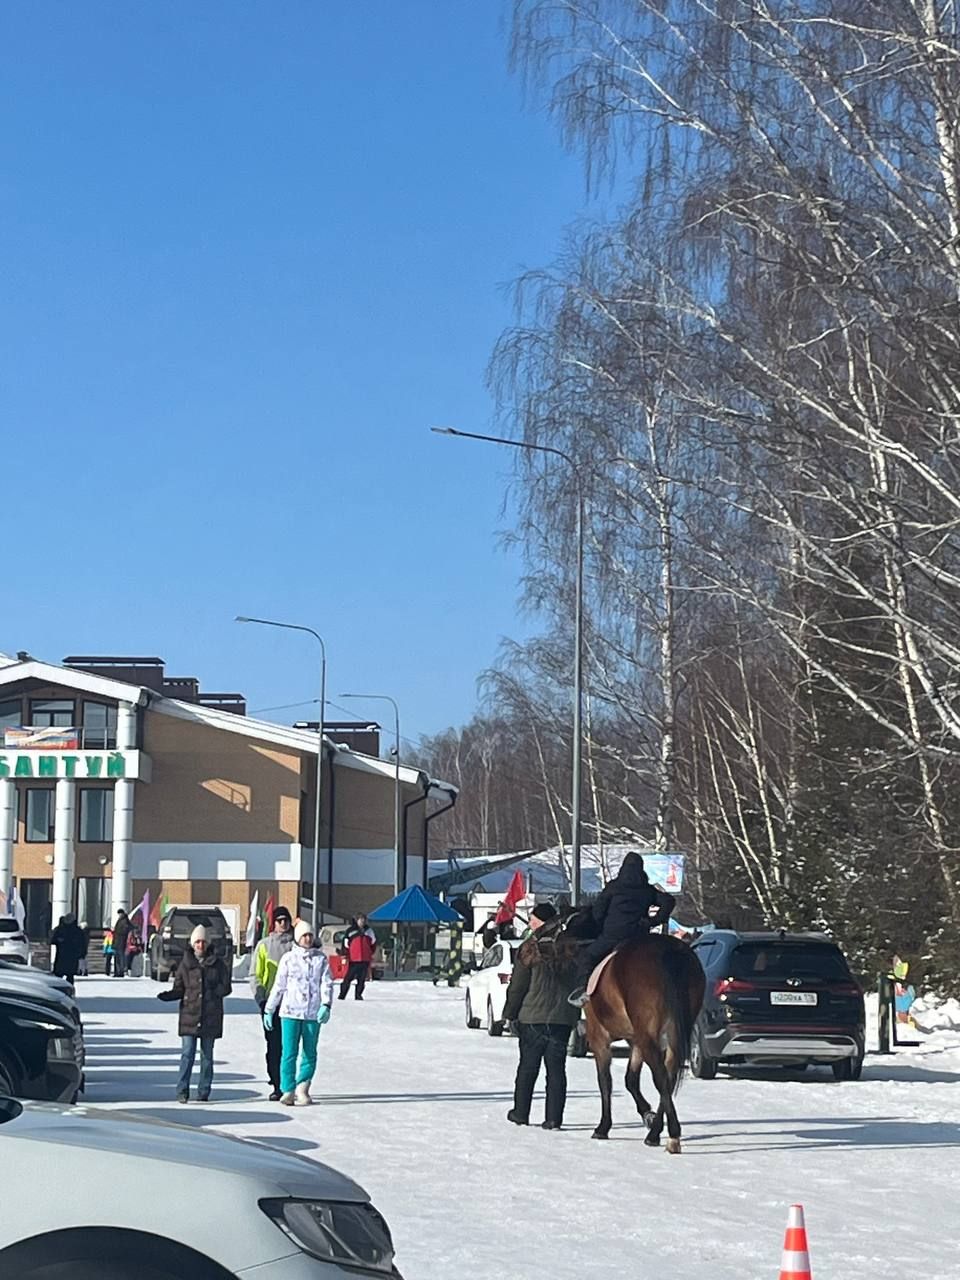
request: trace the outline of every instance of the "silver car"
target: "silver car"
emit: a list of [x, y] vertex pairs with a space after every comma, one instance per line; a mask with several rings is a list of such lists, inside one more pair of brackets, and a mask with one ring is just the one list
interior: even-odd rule
[[305, 1158], [242, 1140], [115, 1111], [27, 1103], [0, 1097], [0, 1157], [7, 1173], [0, 1202], [0, 1276], [29, 1280], [235, 1280], [341, 1280], [388, 1276], [398, 1280], [390, 1231], [361, 1188], [334, 1170]]

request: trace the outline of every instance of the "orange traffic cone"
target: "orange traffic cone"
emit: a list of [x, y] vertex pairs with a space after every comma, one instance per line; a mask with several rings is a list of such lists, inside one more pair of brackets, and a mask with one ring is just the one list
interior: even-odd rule
[[782, 1257], [779, 1280], [812, 1280], [812, 1277], [803, 1209], [801, 1205], [794, 1205], [790, 1207]]

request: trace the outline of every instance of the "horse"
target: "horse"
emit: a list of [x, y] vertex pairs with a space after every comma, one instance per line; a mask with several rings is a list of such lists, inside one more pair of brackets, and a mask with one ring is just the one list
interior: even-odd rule
[[[612, 1126], [612, 1048], [614, 1041], [627, 1040], [631, 1050], [625, 1078], [626, 1088], [648, 1128], [645, 1145], [659, 1147], [665, 1119], [668, 1132], [667, 1153], [681, 1153], [681, 1128], [674, 1103], [705, 991], [705, 976], [697, 955], [686, 944], [668, 935], [646, 935], [620, 946], [604, 964], [586, 1007], [586, 1037], [595, 1060], [602, 1107], [600, 1122], [591, 1137], [605, 1141]], [[660, 1101], [654, 1112], [640, 1090], [640, 1072], [644, 1062], [650, 1068]], [[555, 943], [555, 963], [568, 963], [575, 944], [561, 935]]]

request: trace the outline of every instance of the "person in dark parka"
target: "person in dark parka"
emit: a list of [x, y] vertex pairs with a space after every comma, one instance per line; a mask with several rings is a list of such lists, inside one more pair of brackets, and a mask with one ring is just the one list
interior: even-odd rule
[[54, 974], [73, 983], [80, 966], [80, 962], [86, 951], [85, 939], [82, 931], [77, 924], [74, 913], [69, 913], [61, 918], [57, 927], [50, 936], [50, 945], [56, 949], [53, 967]]
[[209, 1099], [213, 1077], [213, 1055], [215, 1041], [223, 1036], [224, 1000], [232, 991], [231, 977], [226, 962], [212, 950], [208, 951], [206, 929], [198, 925], [191, 934], [190, 945], [177, 970], [171, 989], [158, 994], [160, 1001], [180, 1001], [179, 1028], [182, 1044], [180, 1071], [177, 1088], [177, 1101], [187, 1103], [198, 1041], [202, 1050], [197, 1100], [203, 1102]]
[[581, 952], [578, 962], [578, 988], [570, 997], [571, 1003], [579, 1005], [585, 1002], [585, 986], [592, 971], [601, 961], [621, 944], [635, 940], [668, 920], [675, 904], [674, 898], [650, 885], [640, 854], [630, 851], [625, 857], [617, 876], [606, 886], [592, 906], [591, 913], [596, 936]]
[[126, 911], [120, 908], [113, 929], [114, 955], [114, 977], [122, 978], [127, 975], [127, 945], [129, 936], [133, 926]]
[[536, 931], [558, 915], [551, 903], [542, 903], [535, 908], [530, 918], [531, 936], [520, 949], [510, 978], [504, 1013], [505, 1020], [515, 1024], [519, 1043], [520, 1057], [515, 1081], [514, 1104], [507, 1117], [515, 1125], [528, 1125], [534, 1091], [541, 1067], [546, 1066], [546, 1099], [544, 1129], [557, 1131], [562, 1125], [566, 1096], [566, 1053], [571, 1031], [579, 1019], [579, 1012], [570, 1006], [567, 996], [574, 973], [573, 968], [566, 970], [544, 962], [536, 938]]

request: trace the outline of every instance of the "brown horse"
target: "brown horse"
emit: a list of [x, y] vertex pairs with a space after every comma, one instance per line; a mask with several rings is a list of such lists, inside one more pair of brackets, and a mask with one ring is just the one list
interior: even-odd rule
[[[668, 1130], [667, 1153], [680, 1154], [681, 1131], [673, 1096], [680, 1083], [694, 1027], [703, 999], [706, 981], [699, 960], [689, 946], [670, 936], [650, 935], [620, 947], [607, 964], [586, 1007], [586, 1036], [595, 1059], [602, 1104], [601, 1120], [592, 1137], [606, 1140], [612, 1125], [611, 1103], [612, 1089], [611, 1067], [613, 1042], [626, 1039], [631, 1047], [625, 1085], [649, 1129], [645, 1144], [659, 1147], [665, 1118]], [[645, 1062], [651, 1071], [659, 1097], [659, 1106], [654, 1113], [640, 1091], [640, 1070]]]

